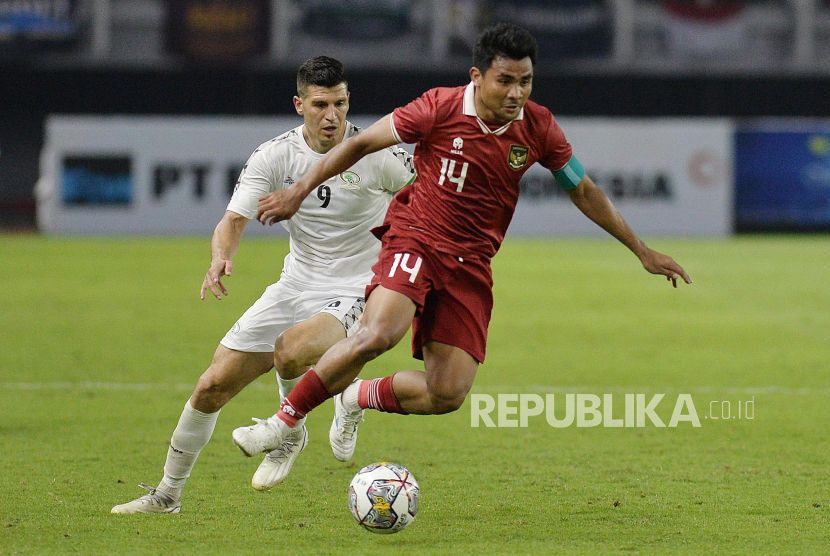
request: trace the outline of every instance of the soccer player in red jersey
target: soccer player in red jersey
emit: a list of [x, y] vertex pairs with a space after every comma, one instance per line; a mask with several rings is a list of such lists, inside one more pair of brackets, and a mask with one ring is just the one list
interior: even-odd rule
[[[292, 187], [260, 199], [257, 217], [264, 225], [291, 217], [309, 193], [327, 178], [347, 170], [363, 156], [400, 142], [415, 143], [416, 182], [393, 200], [383, 226], [372, 231], [382, 240], [382, 248], [367, 295], [367, 303], [359, 332], [332, 346], [282, 403], [279, 412], [267, 421], [234, 430], [234, 441], [247, 453], [270, 450], [312, 409], [335, 394], [335, 417], [329, 437], [338, 458], [348, 460], [354, 449], [357, 426], [366, 407], [395, 413], [438, 414], [454, 411], [462, 405], [472, 385], [479, 364], [484, 361], [487, 331], [493, 302], [490, 260], [499, 248], [515, 210], [521, 176], [536, 161], [553, 172], [558, 184], [567, 190], [573, 203], [587, 216], [630, 249], [648, 272], [666, 276], [676, 288], [679, 279], [692, 283], [686, 271], [670, 257], [650, 249], [635, 234], [603, 193], [588, 176], [549, 110], [529, 100], [537, 51], [536, 41], [526, 30], [511, 24], [497, 24], [478, 36], [469, 86], [431, 89], [418, 99], [384, 117], [362, 133], [338, 145]], [[365, 364], [396, 345], [412, 325], [413, 354], [424, 361], [425, 371], [408, 370], [370, 381], [355, 380]]]

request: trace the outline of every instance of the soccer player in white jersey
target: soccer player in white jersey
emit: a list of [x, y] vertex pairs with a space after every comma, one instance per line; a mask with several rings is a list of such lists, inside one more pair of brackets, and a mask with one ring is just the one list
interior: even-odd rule
[[[156, 488], [142, 484], [150, 493], [111, 509], [116, 514], [180, 512], [183, 487], [200, 452], [211, 438], [220, 409], [247, 385], [276, 366], [282, 399], [330, 346], [355, 332], [365, 303], [363, 297], [381, 244], [368, 230], [381, 224], [393, 194], [415, 179], [411, 155], [398, 148], [380, 151], [319, 186], [292, 219], [283, 223], [290, 235], [290, 248], [278, 283], [272, 284], [221, 340], [209, 368], [204, 372], [186, 405], [170, 441], [163, 477]], [[264, 195], [291, 186], [331, 148], [360, 131], [345, 119], [350, 104], [344, 65], [330, 57], [319, 57], [306, 61], [298, 71], [295, 107], [304, 124], [260, 145], [246, 163], [225, 214], [215, 230], [211, 243], [212, 261], [201, 288], [202, 300], [208, 290], [218, 299], [228, 295], [222, 276], [230, 276], [243, 231], [256, 213], [258, 200]], [[267, 453], [251, 482], [254, 489], [269, 490], [284, 480], [296, 458], [309, 441], [304, 424], [275, 449]], [[348, 457], [333, 443], [335, 456], [342, 460]]]

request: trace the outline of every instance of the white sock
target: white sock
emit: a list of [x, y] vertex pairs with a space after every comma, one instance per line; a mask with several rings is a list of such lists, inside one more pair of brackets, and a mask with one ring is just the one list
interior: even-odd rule
[[358, 395], [360, 388], [360, 384], [364, 381], [361, 379], [355, 379], [341, 394], [341, 400], [345, 409], [350, 412], [355, 412], [361, 409], [358, 403]]
[[188, 398], [176, 428], [172, 436], [164, 469], [164, 476], [157, 489], [170, 495], [175, 499], [180, 498], [186, 480], [189, 476], [199, 454], [212, 436], [219, 413], [204, 413], [195, 409]]
[[293, 388], [295, 386], [296, 386], [305, 375], [305, 373], [293, 379], [284, 379], [280, 377], [279, 373], [277, 373], [277, 377], [278, 381], [281, 400], [286, 398]]

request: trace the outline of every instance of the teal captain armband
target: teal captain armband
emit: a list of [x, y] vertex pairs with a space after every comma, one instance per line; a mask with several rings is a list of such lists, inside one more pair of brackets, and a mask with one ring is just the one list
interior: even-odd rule
[[586, 172], [584, 167], [573, 154], [567, 164], [561, 169], [556, 171], [552, 171], [553, 176], [560, 187], [567, 190], [571, 190], [576, 188], [584, 177]]

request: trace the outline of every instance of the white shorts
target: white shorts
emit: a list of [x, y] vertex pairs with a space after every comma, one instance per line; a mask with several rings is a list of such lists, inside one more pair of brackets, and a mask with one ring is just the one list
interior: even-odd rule
[[220, 343], [230, 349], [245, 352], [273, 352], [276, 338], [289, 328], [323, 312], [332, 314], [342, 323], [347, 336], [354, 334], [359, 326], [359, 319], [365, 307], [365, 299], [361, 297], [338, 296], [327, 292], [298, 290], [281, 282], [277, 282], [268, 287], [260, 298], [249, 308], [224, 337]]

